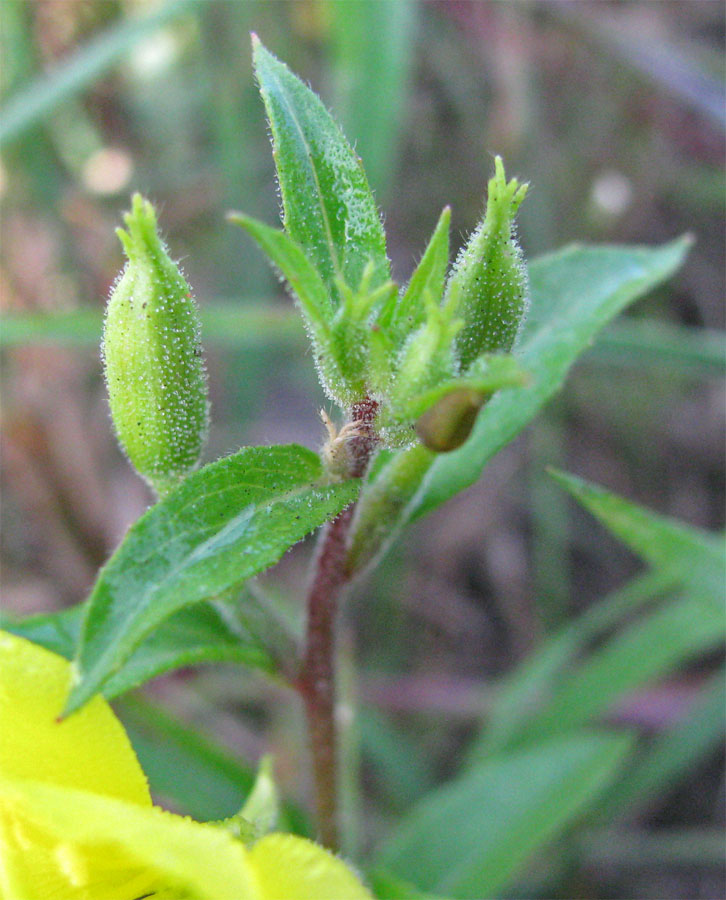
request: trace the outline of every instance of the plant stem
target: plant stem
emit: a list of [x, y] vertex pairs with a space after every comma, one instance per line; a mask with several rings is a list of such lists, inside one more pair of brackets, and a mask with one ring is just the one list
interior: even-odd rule
[[[307, 598], [308, 619], [305, 649], [297, 685], [303, 701], [308, 724], [313, 762], [316, 808], [320, 842], [334, 850], [338, 850], [337, 733], [335, 718], [335, 641], [338, 600], [350, 577], [345, 568], [348, 535], [355, 508], [353, 503], [326, 526], [321, 535], [314, 563], [313, 576]], [[349, 476], [363, 477], [378, 440], [372, 426], [378, 408], [376, 402], [367, 398], [353, 407], [352, 416], [360, 431], [349, 442]]]

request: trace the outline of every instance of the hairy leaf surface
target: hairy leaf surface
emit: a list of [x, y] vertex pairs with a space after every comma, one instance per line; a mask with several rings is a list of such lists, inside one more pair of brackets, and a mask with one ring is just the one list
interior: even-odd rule
[[79, 679], [69, 698], [67, 712], [77, 709], [118, 672], [140, 642], [171, 614], [188, 605], [217, 597], [223, 592], [274, 564], [290, 546], [347, 506], [357, 496], [357, 481], [322, 486], [322, 465], [317, 455], [303, 446], [291, 445], [244, 449], [193, 474], [163, 501], [150, 509], [129, 531], [123, 543], [101, 572], [91, 595], [76, 657]]

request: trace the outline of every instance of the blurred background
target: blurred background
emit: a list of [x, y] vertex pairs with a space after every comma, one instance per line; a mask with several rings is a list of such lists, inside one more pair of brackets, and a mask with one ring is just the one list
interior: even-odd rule
[[[2, 357], [2, 605], [19, 617], [59, 609], [84, 599], [98, 569], [152, 498], [114, 444], [102, 378], [99, 345], [104, 303], [124, 260], [114, 230], [136, 189], [153, 199], [172, 255], [181, 261], [201, 307], [212, 398], [212, 425], [206, 461], [248, 444], [296, 441], [318, 448], [325, 438], [317, 411], [324, 403], [296, 313], [254, 245], [223, 218], [231, 208], [277, 223], [278, 201], [263, 108], [251, 74], [250, 30], [320, 94], [360, 153], [384, 216], [395, 279], [407, 280], [445, 203], [452, 204], [454, 250], [478, 222], [494, 154], [532, 188], [518, 218], [521, 243], [529, 259], [573, 241], [657, 244], [690, 231], [696, 243], [676, 279], [632, 308], [581, 360], [561, 395], [517, 441], [492, 461], [479, 483], [411, 529], [373, 576], [356, 588], [346, 616], [344, 667], [360, 701], [358, 739], [350, 744], [365, 773], [360, 833], [350, 838], [366, 850], [412, 802], [451, 773], [486, 710], [492, 687], [552, 633], [640, 571], [640, 563], [567, 499], [543, 471], [556, 464], [657, 511], [709, 530], [724, 526], [724, 57], [723, 2], [471, 2], [467, 0], [263, 1], [5, 0], [0, 7], [2, 38], [0, 145]], [[711, 897], [723, 894], [723, 805], [723, 752], [720, 746], [628, 821], [642, 854], [606, 835], [581, 845], [547, 888], [553, 896], [626, 897]], [[224, 666], [160, 679], [147, 693], [173, 714], [166, 737], [189, 724], [203, 728], [223, 758], [249, 764], [271, 748], [289, 795], [304, 803], [309, 788], [299, 771], [301, 728], [294, 700], [256, 679]], [[720, 663], [716, 654], [641, 692], [621, 715], [651, 740], [682, 716], [701, 681]], [[297, 614], [311, 547], [302, 545], [286, 556], [264, 586]], [[140, 702], [127, 710], [163, 789], [165, 764], [154, 758], [154, 738], [137, 723], [162, 718]], [[653, 837], [661, 827], [686, 837], [676, 848]], [[223, 801], [210, 797], [205, 812], [216, 816]]]

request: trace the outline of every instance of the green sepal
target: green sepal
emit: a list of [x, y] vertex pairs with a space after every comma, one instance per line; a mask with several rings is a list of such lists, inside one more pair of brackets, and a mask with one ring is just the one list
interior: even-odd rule
[[488, 198], [485, 216], [458, 257], [447, 285], [446, 297], [450, 298], [454, 290], [459, 290], [458, 313], [465, 321], [465, 326], [457, 336], [456, 347], [461, 366], [465, 369], [484, 352], [509, 351], [513, 345], [527, 308], [527, 274], [521, 251], [514, 237], [513, 219], [529, 187], [513, 179], [507, 182], [501, 157], [495, 159], [495, 175], [488, 183]]
[[435, 452], [449, 452], [456, 449], [464, 443], [471, 433], [480, 409], [493, 393], [503, 388], [521, 386], [526, 383], [526, 375], [514, 357], [507, 355], [488, 355], [478, 359], [467, 376], [442, 383], [420, 395], [411, 402], [408, 409], [408, 418], [416, 418], [416, 433], [424, 445]]
[[271, 756], [266, 755], [260, 761], [254, 785], [241, 810], [236, 814], [225, 819], [209, 823], [227, 831], [246, 845], [251, 845], [275, 828], [279, 817], [280, 807], [279, 791], [274, 780]]
[[360, 286], [354, 291], [342, 282], [338, 283], [342, 302], [334, 317], [329, 344], [329, 350], [345, 382], [346, 390], [343, 405], [350, 407], [353, 403], [361, 401], [371, 389], [370, 355], [371, 342], [375, 343], [377, 313], [397, 292], [397, 286], [391, 281], [387, 281], [375, 288], [370, 288], [373, 270], [370, 265], [365, 271]]
[[445, 279], [449, 261], [449, 237], [451, 210], [447, 205], [443, 210], [425, 251], [414, 272], [406, 289], [392, 313], [389, 326], [394, 334], [407, 335], [421, 325], [425, 318], [426, 312], [425, 297], [430, 295], [437, 303], [443, 295]]
[[339, 356], [335, 352], [332, 329], [335, 321], [330, 296], [315, 266], [311, 263], [298, 243], [285, 232], [271, 227], [241, 213], [228, 213], [228, 220], [246, 230], [286, 280], [300, 309], [311, 343], [321, 385], [329, 397], [342, 406], [350, 405], [360, 394], [360, 385], [357, 392], [349, 386], [339, 364]]
[[484, 401], [499, 389], [510, 387], [520, 387], [527, 383], [527, 375], [515, 357], [508, 354], [487, 354], [479, 358], [466, 375], [445, 381], [411, 399], [406, 411], [407, 418], [418, 418], [452, 391], [465, 389], [480, 393]]
[[457, 364], [453, 351], [454, 338], [463, 325], [463, 320], [452, 316], [452, 305], [439, 306], [428, 292], [422, 297], [425, 308], [426, 320], [406, 341], [396, 361], [386, 406], [382, 407], [379, 423], [388, 446], [404, 446], [410, 442], [410, 429], [406, 428], [400, 436], [396, 436], [396, 424], [411, 422], [410, 405], [413, 399], [441, 382], [450, 380], [456, 373]]
[[198, 313], [189, 286], [176, 263], [172, 261], [159, 235], [153, 205], [138, 194], [134, 194], [131, 211], [123, 217], [128, 231], [116, 230], [129, 261], [113, 290], [107, 306], [102, 351], [112, 418], [120, 444], [136, 469], [160, 495], [164, 495], [197, 465], [206, 436], [208, 421], [207, 385], [201, 350]]
[[242, 213], [232, 212], [227, 214], [227, 220], [246, 230], [285, 278], [300, 306], [308, 327], [316, 338], [323, 338], [333, 317], [333, 311], [327, 290], [319, 274], [298, 243], [282, 230], [276, 229]]

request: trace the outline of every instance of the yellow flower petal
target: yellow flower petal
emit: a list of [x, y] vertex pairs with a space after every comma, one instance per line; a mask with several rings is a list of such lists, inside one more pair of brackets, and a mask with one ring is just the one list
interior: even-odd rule
[[107, 704], [99, 697], [65, 721], [57, 722], [72, 676], [72, 667], [65, 660], [21, 638], [0, 631], [0, 899], [5, 900], [133, 900], [153, 896], [154, 900], [370, 900], [370, 895], [341, 860], [309, 841], [289, 835], [268, 835], [249, 850], [222, 827], [201, 824], [151, 806], [147, 784], [124, 730]]
[[154, 900], [264, 900], [246, 848], [224, 830], [163, 811], [88, 792], [34, 781], [0, 782], [0, 820], [4, 839], [0, 865], [0, 896], [9, 900], [132, 900], [153, 893]]
[[264, 900], [371, 900], [371, 895], [341, 860], [323, 848], [305, 839], [285, 834], [271, 834], [256, 843], [249, 853], [261, 887]]
[[28, 778], [104, 794], [146, 806], [151, 805], [147, 781], [122, 726], [107, 703], [97, 696], [84, 708], [60, 723], [57, 719], [67, 697], [72, 678], [72, 665], [61, 657], [24, 639], [0, 631], [0, 774], [10, 778]]

